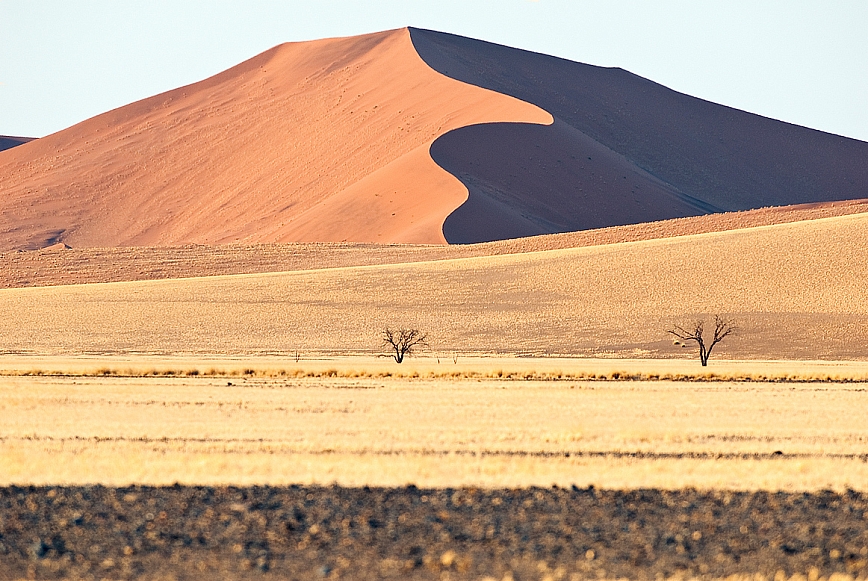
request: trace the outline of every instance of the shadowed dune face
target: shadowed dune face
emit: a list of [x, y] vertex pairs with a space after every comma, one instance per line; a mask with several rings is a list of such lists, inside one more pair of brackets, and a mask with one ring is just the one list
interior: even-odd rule
[[[482, 133], [476, 128], [462, 129], [440, 139], [433, 152], [437, 161], [467, 185], [471, 199], [447, 220], [446, 237], [449, 241], [492, 240], [499, 234], [499, 220], [503, 220], [505, 233], [547, 233], [554, 227], [549, 212], [516, 218], [514, 214], [526, 214], [529, 207], [552, 201], [550, 191], [557, 187], [565, 198], [559, 232], [582, 227], [593, 208], [616, 207], [614, 213], [602, 216], [593, 226], [607, 226], [685, 215], [690, 210], [670, 199], [681, 197], [694, 212], [732, 211], [771, 206], [863, 198], [868, 195], [868, 143], [816, 131], [758, 116], [684, 95], [620, 69], [601, 68], [452, 35], [411, 28], [413, 44], [426, 64], [447, 76], [534, 103], [552, 114], [557, 120], [545, 139], [551, 148], [536, 152], [534, 178], [508, 180], [503, 171], [512, 164], [532, 161], [524, 145], [529, 136], [525, 126], [503, 127], [489, 146], [510, 157], [476, 155]], [[607, 179], [593, 179], [587, 167], [562, 167], [574, 152], [589, 148], [594, 141], [597, 149], [610, 149], [609, 168], [596, 170], [596, 177], [608, 174], [632, 177], [623, 166], [634, 165], [632, 171], [656, 178], [657, 188], [646, 188], [634, 200], [634, 191]], [[486, 235], [468, 239], [463, 224], [470, 224], [485, 218]], [[512, 213], [502, 211], [498, 202], [509, 199]], [[564, 139], [563, 125], [575, 130], [571, 139]], [[659, 197], [667, 189], [671, 198], [663, 203]], [[582, 190], [568, 193], [570, 181]], [[641, 204], [654, 211], [644, 215]], [[552, 175], [552, 181], [540, 177]]]
[[545, 234], [568, 232], [696, 215], [717, 210], [680, 194], [614, 152], [558, 119], [552, 126], [524, 124], [483, 124], [453, 130], [435, 141], [431, 148], [431, 157], [442, 167], [460, 179], [470, 191], [468, 200], [445, 220], [443, 232], [449, 243], [472, 243]]
[[443, 243], [442, 220], [466, 199], [466, 188], [431, 160], [428, 150], [432, 141], [449, 130], [475, 123], [502, 122], [551, 123], [552, 116], [533, 105], [446, 77], [429, 68], [415, 52], [406, 29], [369, 35], [281, 45], [209, 79], [111, 111], [29, 145], [0, 153], [0, 249], [41, 248], [59, 242], [79, 247], [245, 242], [327, 241]]
[[0, 151], [3, 151], [33, 141], [33, 138], [22, 137], [4, 136], [0, 136]]

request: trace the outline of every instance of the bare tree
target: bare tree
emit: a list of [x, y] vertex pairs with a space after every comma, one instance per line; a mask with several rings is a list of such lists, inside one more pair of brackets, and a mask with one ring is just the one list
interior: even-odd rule
[[416, 347], [428, 346], [426, 334], [417, 329], [408, 329], [404, 328], [393, 330], [387, 327], [383, 332], [383, 346], [394, 352], [392, 356], [397, 363], [401, 364], [405, 356], [411, 354]]
[[694, 341], [698, 344], [700, 352], [700, 358], [702, 366], [706, 366], [712, 350], [717, 344], [736, 330], [733, 321], [723, 319], [719, 315], [715, 315], [714, 320], [714, 329], [713, 336], [710, 343], [706, 346], [704, 335], [704, 322], [700, 320], [695, 322], [691, 331], [689, 331], [680, 326], [676, 326], [667, 332], [686, 342], [690, 341]]

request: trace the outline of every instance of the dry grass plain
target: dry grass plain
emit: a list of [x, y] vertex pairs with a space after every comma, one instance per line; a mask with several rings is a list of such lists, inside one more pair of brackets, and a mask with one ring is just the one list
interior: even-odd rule
[[[388, 264], [311, 269], [311, 256], [298, 260], [309, 268], [286, 272], [0, 290], [3, 461], [6, 483], [307, 483], [514, 486], [556, 483], [613, 487], [813, 489], [859, 487], [866, 481], [865, 424], [851, 412], [864, 406], [868, 305], [868, 213], [600, 245]], [[718, 312], [736, 319], [738, 333], [719, 346], [707, 370], [698, 366], [693, 351], [673, 343], [666, 327]], [[377, 357], [382, 327], [413, 324], [431, 334], [431, 346], [422, 356], [401, 366]], [[392, 261], [386, 247], [372, 247], [376, 260]], [[335, 261], [358, 260], [358, 247]], [[526, 244], [558, 243], [555, 236]]]
[[203, 356], [105, 355], [39, 356], [29, 355], [0, 355], [0, 376], [15, 377], [65, 376], [141, 378], [154, 377], [210, 377], [231, 379], [235, 377], [276, 379], [299, 378], [368, 378], [473, 380], [487, 379], [558, 381], [580, 380], [603, 381], [645, 381], [799, 383], [868, 383], [868, 361], [776, 360], [711, 360], [708, 367], [702, 368], [696, 358], [658, 359], [492, 356], [472, 356], [456, 353], [435, 353], [428, 351], [410, 357], [398, 366], [385, 352], [376, 356], [313, 356], [299, 351], [298, 358], [272, 355]]
[[673, 343], [665, 328], [717, 312], [734, 318], [740, 332], [718, 347], [718, 359], [771, 359], [840, 360], [864, 358], [868, 335], [868, 233], [866, 213], [818, 220], [609, 245], [437, 261], [246, 275], [0, 290], [0, 328], [4, 353], [34, 355], [102, 354], [209, 355], [371, 354], [377, 351], [382, 327], [414, 325], [430, 333], [432, 352], [448, 358], [449, 354], [574, 355], [602, 357], [685, 357], [686, 351]]
[[3, 484], [210, 484], [320, 484], [443, 487], [594, 486], [607, 489], [684, 488], [747, 490], [866, 490], [868, 419], [854, 411], [868, 405], [868, 384], [604, 381], [365, 377], [168, 377], [6, 376], [0, 379], [0, 460]]

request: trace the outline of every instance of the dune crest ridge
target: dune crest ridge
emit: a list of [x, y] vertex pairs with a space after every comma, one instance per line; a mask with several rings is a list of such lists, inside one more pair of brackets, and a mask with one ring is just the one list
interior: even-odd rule
[[493, 122], [552, 123], [552, 116], [535, 105], [450, 78], [429, 68], [416, 52], [406, 28], [368, 35], [280, 45], [208, 79], [113, 110], [0, 156], [0, 249], [36, 249], [62, 242], [77, 247], [320, 241], [446, 243], [441, 228], [446, 217], [466, 199], [467, 189], [430, 159], [429, 148], [434, 139], [458, 127]]

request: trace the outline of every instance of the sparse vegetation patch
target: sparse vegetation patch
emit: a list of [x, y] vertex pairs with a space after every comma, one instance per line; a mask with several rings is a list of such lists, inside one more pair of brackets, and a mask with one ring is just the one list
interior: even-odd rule
[[868, 382], [868, 374], [766, 373], [685, 372], [679, 373], [630, 372], [626, 371], [595, 372], [505, 371], [501, 369], [488, 371], [471, 369], [447, 369], [442, 371], [396, 370], [353, 368], [263, 368], [225, 369], [210, 368], [164, 369], [104, 368], [93, 370], [60, 370], [56, 369], [0, 370], [0, 377], [34, 377], [43, 376], [66, 377], [111, 377], [126, 378], [149, 377], [203, 377], [298, 378], [384, 378], [407, 379], [442, 379], [449, 380], [478, 379], [512, 381], [539, 381], [562, 382], [588, 381], [611, 382], [616, 381], [629, 382], [788, 383], [813, 383], [854, 384]]

